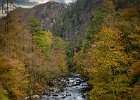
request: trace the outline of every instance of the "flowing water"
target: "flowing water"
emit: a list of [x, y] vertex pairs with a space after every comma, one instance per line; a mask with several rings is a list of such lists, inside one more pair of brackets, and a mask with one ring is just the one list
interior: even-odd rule
[[72, 74], [63, 81], [66, 82], [66, 87], [65, 87], [63, 92], [50, 95], [51, 96], [43, 95], [41, 96], [41, 100], [86, 100], [86, 93], [83, 92], [83, 89], [84, 91], [87, 87], [88, 89], [88, 84], [86, 83], [84, 79], [80, 78], [81, 77], [77, 74]]

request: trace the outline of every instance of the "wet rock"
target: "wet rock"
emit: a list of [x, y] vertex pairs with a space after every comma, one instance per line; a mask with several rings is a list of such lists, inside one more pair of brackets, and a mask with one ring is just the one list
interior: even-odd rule
[[55, 87], [54, 87], [50, 89], [50, 92], [53, 93], [57, 93], [61, 90], [59, 88]]
[[43, 95], [42, 94], [41, 99], [44, 98], [48, 98], [48, 96], [47, 95]]
[[89, 84], [85, 83], [80, 84], [84, 87], [88, 87], [88, 85]]
[[29, 100], [29, 97], [25, 97], [25, 100]]
[[40, 96], [38, 95], [34, 95], [33, 94], [32, 99], [40, 99]]
[[44, 95], [49, 95], [49, 91], [47, 90], [45, 90], [41, 93]]
[[66, 96], [71, 96], [71, 94], [66, 94]]
[[[86, 100], [86, 93], [85, 95], [83, 90], [89, 85], [84, 81], [83, 80], [85, 79], [81, 79], [78, 74], [77, 76], [76, 76], [70, 76], [67, 78], [63, 79], [59, 79], [61, 82], [59, 83], [60, 82], [56, 83], [59, 84], [62, 82], [65, 82], [63, 83], [67, 85], [66, 86], [63, 90], [65, 91], [61, 92], [63, 91], [60, 92], [60, 88], [62, 85], [59, 86], [59, 88], [55, 87], [53, 87], [49, 88], [49, 91], [52, 95], [49, 96], [48, 94], [46, 98], [45, 96], [44, 99], [42, 98], [41, 100]], [[54, 80], [53, 82], [55, 82]]]
[[73, 78], [69, 78], [68, 82], [69, 80], [69, 83], [72, 83], [76, 80]]

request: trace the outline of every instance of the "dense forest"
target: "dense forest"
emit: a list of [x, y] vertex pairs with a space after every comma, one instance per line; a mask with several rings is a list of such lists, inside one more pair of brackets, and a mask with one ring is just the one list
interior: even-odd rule
[[[139, 1], [132, 1], [132, 2], [128, 0], [125, 4], [126, 5], [119, 4], [121, 3], [121, 0], [115, 0], [118, 1], [115, 6], [112, 1], [113, 0], [104, 0], [104, 1], [100, 7], [94, 12], [94, 17], [92, 21], [90, 26], [85, 34], [85, 39], [82, 48], [79, 52], [75, 54], [74, 59], [74, 61], [76, 65], [76, 70], [80, 73], [84, 74], [85, 75], [89, 78], [88, 82], [91, 86], [91, 90], [88, 94], [89, 96], [89, 100], [103, 100], [101, 99], [110, 100], [139, 100], [140, 98], [140, 43], [140, 14]], [[121, 8], [120, 9], [120, 5], [123, 7]]]
[[[63, 90], [64, 86], [64, 82], [61, 82], [61, 78], [68, 76], [72, 72], [80, 74], [82, 77], [86, 79], [89, 87], [86, 92], [88, 100], [140, 100], [140, 0], [79, 0], [75, 2], [67, 5], [59, 3], [49, 2], [43, 5], [43, 4], [37, 6], [30, 9], [26, 9], [18, 8], [8, 14], [7, 16], [0, 19], [0, 100], [24, 100], [25, 97], [34, 95], [35, 94], [40, 94], [44, 89], [49, 95], [51, 90], [59, 92]], [[12, 20], [8, 27], [8, 32], [5, 31], [5, 21], [9, 15]], [[40, 9], [48, 9], [42, 11]]]
[[21, 100], [24, 96], [29, 95], [30, 95], [41, 92], [43, 89], [47, 89], [51, 87], [50, 83], [51, 84], [62, 86], [59, 84], [54, 84], [54, 80], [66, 75], [68, 72], [68, 68], [66, 64], [66, 57], [65, 52], [66, 44], [62, 39], [58, 37], [53, 35], [50, 31], [46, 32], [42, 31], [40, 28], [41, 24], [34, 18], [30, 18], [28, 21], [28, 25], [24, 25], [24, 26], [19, 23], [18, 21], [14, 20], [18, 18], [13, 15], [14, 22], [9, 25], [9, 32], [5, 32], [4, 27], [1, 28], [0, 33], [1, 46], [0, 51], [0, 100]]

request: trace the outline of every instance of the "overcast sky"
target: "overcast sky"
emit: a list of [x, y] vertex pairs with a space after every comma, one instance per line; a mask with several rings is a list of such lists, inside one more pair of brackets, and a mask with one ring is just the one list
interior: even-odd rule
[[77, 0], [15, 0], [16, 4], [17, 2], [19, 3], [15, 5], [18, 7], [29, 8], [35, 6], [34, 4], [32, 5], [30, 4], [29, 6], [28, 3], [25, 4], [25, 2], [33, 2], [44, 3], [51, 1], [54, 1], [62, 3], [67, 3], [68, 5], [68, 3], [76, 1]]
[[67, 3], [74, 1], [76, 0], [14, 0], [16, 1], [20, 2], [18, 1], [23, 2], [27, 1], [31, 2], [35, 2], [44, 3], [50, 1], [54, 1]]
[[[77, 0], [14, 0], [16, 4], [17, 7], [30, 8], [38, 4], [32, 3], [29, 4], [28, 2], [32, 2], [45, 3], [50, 1], [54, 1], [62, 3], [67, 3], [68, 5], [68, 3], [76, 1]], [[1, 9], [1, 4], [2, 0], [0, 0], [0, 11]]]

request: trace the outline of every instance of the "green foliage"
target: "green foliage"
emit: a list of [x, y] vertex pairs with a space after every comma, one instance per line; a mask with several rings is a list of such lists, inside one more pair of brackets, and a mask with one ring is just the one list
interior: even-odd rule
[[48, 52], [51, 47], [52, 43], [52, 36], [51, 32], [44, 32], [43, 34], [43, 31], [41, 35], [34, 35], [33, 38], [34, 43], [38, 45], [42, 50], [42, 52], [43, 52], [47, 55]]
[[32, 28], [38, 28], [42, 25], [41, 24], [36, 18], [30, 18], [29, 21], [29, 26]]
[[0, 100], [9, 100], [5, 90], [0, 86]]
[[88, 48], [92, 45], [90, 44], [94, 42], [94, 38], [95, 34], [97, 34], [100, 30], [102, 26], [103, 22], [107, 19], [105, 19], [107, 15], [110, 15], [115, 13], [114, 7], [112, 1], [110, 0], [103, 0], [103, 2], [101, 6], [97, 9], [95, 9], [97, 10], [93, 12], [93, 16], [94, 16], [90, 26], [87, 31], [85, 35], [85, 41], [84, 39], [83, 49], [84, 49]]
[[53, 37], [51, 32], [43, 32], [40, 28], [41, 24], [39, 23], [37, 19], [33, 18], [32, 17], [29, 21], [29, 25], [31, 29], [31, 31], [33, 35], [33, 42], [38, 46], [41, 48], [42, 52], [46, 54], [47, 56], [48, 54], [48, 52], [51, 47], [53, 39], [52, 41], [52, 37]]
[[68, 73], [67, 64], [66, 58], [67, 59], [65, 48], [66, 50], [66, 44], [61, 38], [57, 37], [53, 37], [53, 41], [51, 49], [52, 49], [52, 51], [50, 57], [54, 65], [55, 66], [59, 69], [56, 73], [57, 76], [57, 74], [61, 76], [64, 76]]
[[[29, 22], [30, 27], [32, 31], [33, 37], [32, 35], [33, 44], [36, 44], [42, 52], [42, 55], [43, 53], [45, 59], [44, 60], [45, 65], [44, 65], [42, 69], [40, 66], [33, 66], [36, 67], [32, 69], [34, 74], [35, 72], [38, 76], [37, 80], [36, 77], [37, 76], [33, 74], [34, 80], [36, 82], [34, 88], [35, 88], [40, 91], [42, 87], [42, 86], [39, 85], [41, 84], [45, 85], [44, 84], [48, 83], [55, 78], [61, 77], [66, 75], [68, 71], [67, 70], [66, 60], [65, 47], [65, 43], [62, 39], [58, 37], [54, 37], [50, 31], [46, 32], [44, 32], [41, 30], [39, 22], [35, 19], [31, 19]], [[34, 92], [36, 92], [35, 90]]]
[[40, 29], [41, 25], [41, 23], [35, 18], [30, 18], [28, 22], [28, 23], [30, 27], [30, 29], [33, 35], [39, 35], [43, 34], [42, 30]]

